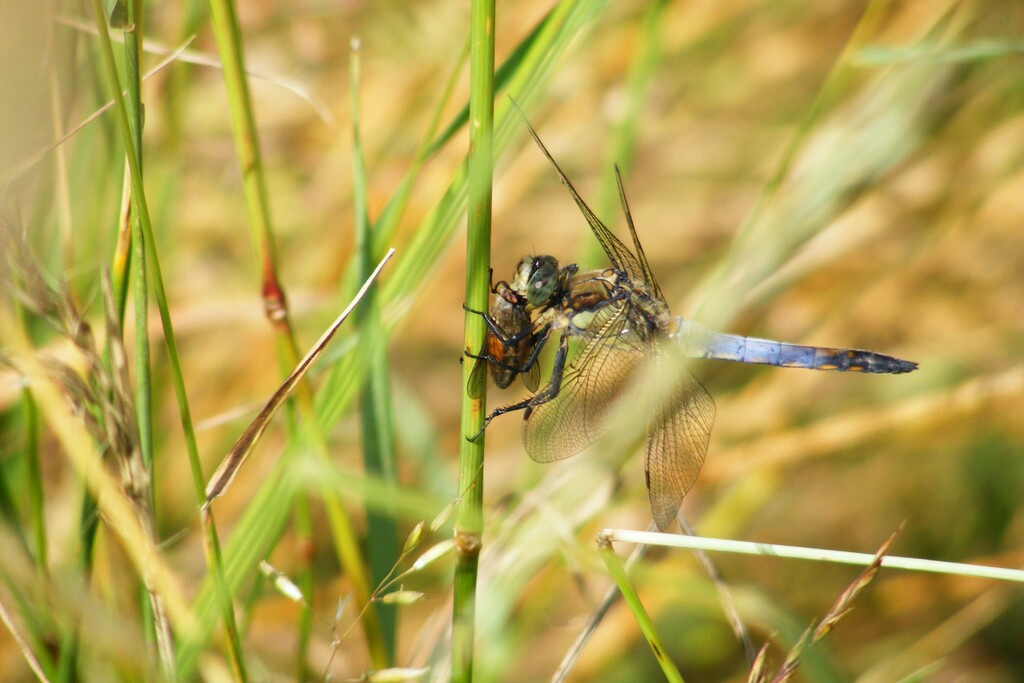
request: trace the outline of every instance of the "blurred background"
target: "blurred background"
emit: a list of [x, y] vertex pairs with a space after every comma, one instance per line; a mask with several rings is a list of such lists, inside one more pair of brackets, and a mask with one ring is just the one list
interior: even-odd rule
[[[617, 205], [612, 165], [619, 163], [641, 241], [673, 312], [725, 331], [820, 346], [862, 347], [920, 362], [920, 370], [904, 377], [783, 370], [707, 361], [692, 367], [719, 408], [702, 477], [684, 501], [683, 512], [701, 535], [869, 552], [900, 529], [891, 553], [935, 559], [1019, 567], [1024, 563], [1024, 5], [987, 0], [969, 2], [498, 3], [497, 63], [505, 61], [553, 7], [577, 22], [530, 91], [515, 94], [539, 134], [591, 207], [621, 236], [624, 225]], [[418, 495], [399, 515], [399, 539], [456, 497], [465, 287], [464, 207], [444, 203], [468, 147], [464, 128], [415, 168], [439, 105], [443, 129], [467, 102], [468, 4], [249, 0], [239, 6], [281, 276], [303, 348], [312, 343], [349, 300], [343, 286], [354, 256], [350, 40], [358, 36], [367, 210], [374, 221], [416, 168], [408, 201], [388, 245], [398, 250], [382, 281], [400, 494]], [[144, 154], [149, 201], [201, 452], [208, 475], [279, 383], [273, 333], [262, 314], [260, 271], [250, 236], [222, 74], [204, 3], [147, 2], [145, 66], [153, 67], [192, 36], [182, 59], [146, 80]], [[0, 7], [0, 217], [25, 235], [50, 280], [64, 279], [100, 329], [99, 269], [111, 262], [124, 163], [111, 113], [103, 114], [55, 148], [53, 144], [107, 101], [90, 5], [7, 3]], [[486, 432], [484, 551], [478, 596], [478, 674], [480, 680], [548, 679], [610, 582], [593, 543], [595, 532], [609, 526], [645, 528], [650, 520], [640, 450], [543, 466], [529, 461], [521, 442], [521, 418], [501, 417]], [[799, 674], [806, 680], [1022, 680], [1024, 595], [1019, 585], [884, 570], [830, 635], [807, 655]], [[494, 278], [508, 279], [524, 252], [555, 254], [562, 262], [605, 264], [583, 218], [517, 120], [496, 161], [492, 236]], [[688, 552], [652, 552], [634, 571], [634, 582], [672, 657], [689, 681], [745, 681], [749, 665], [707, 577]], [[812, 619], [820, 618], [857, 574], [857, 569], [768, 558], [712, 557], [757, 645], [772, 639], [776, 664]], [[353, 590], [332, 549], [322, 510], [314, 499], [309, 544], [297, 543], [291, 524], [266, 539], [264, 556], [286, 573], [309, 560], [313, 578], [310, 677], [357, 678], [369, 665], [353, 609], [336, 617], [337, 602]], [[205, 575], [196, 505], [163, 349], [154, 344], [158, 532], [171, 565], [188, 594]], [[396, 663], [445, 675], [451, 560], [407, 577], [402, 583], [425, 597], [400, 611]], [[240, 608], [253, 673], [280, 681], [294, 673], [298, 606], [260, 583], [252, 566]], [[573, 680], [657, 679], [657, 665], [628, 610], [614, 606], [572, 672]], [[52, 438], [41, 438], [52, 580], [59, 584], [75, 562], [70, 552], [82, 490]], [[17, 377], [5, 371], [0, 389], [0, 461], [12, 502], [5, 546], [28, 514], [17, 488], [24, 473], [25, 426]], [[217, 512], [223, 538], [228, 539], [270, 476], [287, 440], [285, 418], [273, 423]], [[91, 582], [102, 607], [93, 617], [115, 634], [121, 623], [139, 623], [132, 599], [108, 597], [131, 569], [111, 534]], [[358, 475], [363, 466], [357, 410], [340, 399], [317, 397], [340, 471]], [[126, 625], [134, 648], [91, 643], [92, 658], [134, 672], [143, 629]], [[15, 640], [0, 632], [0, 676], [25, 681], [30, 675]], [[352, 353], [352, 333], [345, 331], [314, 371], [314, 388]], [[519, 383], [504, 392], [490, 388], [491, 408], [523, 398]], [[57, 621], [84, 610], [55, 598], [50, 618]], [[364, 498], [342, 496], [362, 534]], [[66, 342], [37, 330], [38, 348], [57, 352]], [[436, 212], [446, 205], [458, 219], [436, 230]], [[19, 575], [12, 558], [4, 567], [9, 597]]]

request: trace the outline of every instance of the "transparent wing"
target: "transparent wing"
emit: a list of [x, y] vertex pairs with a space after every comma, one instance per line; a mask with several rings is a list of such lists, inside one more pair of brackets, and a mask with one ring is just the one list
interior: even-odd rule
[[597, 439], [603, 431], [604, 415], [627, 384], [630, 376], [648, 345], [630, 330], [627, 306], [608, 305], [601, 309], [595, 316], [590, 328], [593, 332], [563, 376], [560, 392], [553, 400], [530, 407], [523, 428], [524, 443], [528, 454], [533, 460], [543, 463], [559, 460], [577, 454]]
[[644, 251], [639, 240], [627, 201], [621, 175], [617, 164], [614, 169], [620, 201], [635, 250], [636, 260], [641, 271], [641, 279], [637, 280], [635, 276], [631, 275], [634, 284], [644, 283], [649, 293], [656, 298], [663, 301], [662, 294], [651, 270]]
[[701, 383], [688, 372], [681, 377], [672, 379], [677, 382], [670, 396], [649, 424], [646, 459], [647, 484], [653, 517], [659, 529], [664, 530], [673, 522], [684, 496], [696, 480], [704, 462], [715, 415], [715, 408], [713, 400]]
[[[565, 186], [587, 221], [592, 231], [611, 261], [616, 270], [626, 274], [633, 283], [653, 284], [653, 280], [647, 280], [650, 274], [645, 260], [643, 264], [633, 255], [625, 244], [616, 237], [601, 221], [585, 202], [554, 159], [520, 109], [519, 111], [526, 127], [538, 146], [553, 166]], [[623, 203], [631, 229], [633, 231], [631, 218], [628, 214], [628, 207]], [[620, 182], [620, 197], [624, 199]]]
[[486, 374], [488, 362], [480, 357], [476, 353], [476, 357], [469, 355], [469, 349], [467, 348], [463, 355], [462, 362], [467, 362], [474, 363], [467, 384], [467, 393], [474, 399], [479, 399], [486, 388]]

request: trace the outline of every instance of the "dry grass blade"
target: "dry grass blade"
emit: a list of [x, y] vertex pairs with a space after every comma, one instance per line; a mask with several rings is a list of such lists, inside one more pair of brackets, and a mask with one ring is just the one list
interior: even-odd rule
[[13, 640], [17, 645], [19, 651], [32, 672], [38, 680], [46, 682], [50, 680], [46, 675], [41, 666], [31, 647], [22, 633], [4, 604], [0, 601], [0, 619], [7, 628]]
[[[810, 646], [824, 638], [846, 614], [850, 612], [852, 603], [856, 596], [872, 582], [881, 566], [883, 557], [887, 554], [899, 531], [892, 534], [879, 548], [875, 555], [874, 560], [839, 596], [829, 611], [817, 625], [809, 626], [788, 654], [775, 676], [770, 679], [773, 683], [783, 683], [791, 678], [804, 654]], [[751, 683], [758, 683], [769, 680], [764, 666], [763, 649], [748, 678]]]
[[[120, 470], [122, 487], [143, 532], [154, 545], [156, 536], [150, 496], [151, 474], [143, 459], [139, 444], [138, 421], [116, 307], [109, 272], [103, 272], [101, 279], [105, 319], [106, 362], [100, 352], [91, 328], [65, 283], [53, 286], [46, 282], [42, 269], [33, 257], [28, 246], [10, 226], [4, 226], [2, 234], [9, 265], [14, 275], [7, 284], [31, 312], [47, 321], [73, 343], [83, 362], [81, 370], [57, 359], [47, 359], [46, 365], [70, 402], [74, 415], [79, 418], [106, 458], [113, 461]], [[165, 661], [173, 661], [173, 642], [170, 623], [162, 600], [151, 576], [143, 571], [143, 578], [151, 601], [158, 640]]]
[[320, 355], [339, 327], [344, 322], [364, 296], [394, 252], [391, 248], [379, 263], [348, 306], [335, 320], [313, 346], [238, 439], [212, 477], [206, 489], [206, 500], [203, 507], [207, 508], [213, 500], [223, 494], [231, 484], [240, 468], [265, 430], [270, 421], [284, 402], [292, 393], [313, 363]]
[[61, 385], [76, 415], [106, 454], [111, 455], [121, 469], [124, 488], [136, 506], [147, 507], [144, 499], [148, 484], [148, 474], [144, 472], [139, 458], [137, 424], [121, 331], [113, 305], [109, 277], [106, 273], [100, 280], [104, 295], [107, 355], [111, 358], [108, 366], [98, 348], [92, 330], [66, 284], [51, 285], [23, 239], [11, 226], [4, 224], [0, 230], [0, 242], [7, 257], [8, 270], [3, 277], [4, 287], [12, 292], [31, 313], [46, 321], [51, 327], [71, 342], [81, 358], [81, 363], [47, 358], [45, 362], [51, 374]]
[[766, 642], [760, 649], [752, 665], [748, 680], [752, 682], [758, 682], [766, 680], [767, 672], [767, 660], [770, 643]]

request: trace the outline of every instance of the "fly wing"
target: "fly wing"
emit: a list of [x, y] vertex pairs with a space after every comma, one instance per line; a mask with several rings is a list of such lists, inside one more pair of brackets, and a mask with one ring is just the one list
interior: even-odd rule
[[466, 389], [471, 398], [478, 400], [486, 389], [486, 369], [489, 363], [478, 355], [471, 355], [468, 346], [463, 356], [463, 362], [467, 361], [473, 363], [473, 367], [468, 380]]
[[646, 459], [647, 484], [653, 517], [659, 529], [664, 530], [673, 522], [684, 496], [696, 480], [704, 462], [715, 414], [715, 408], [713, 400], [701, 383], [688, 372], [683, 377], [671, 379], [677, 382], [668, 399], [649, 423]]
[[546, 463], [566, 458], [581, 452], [603, 433], [604, 415], [626, 385], [647, 345], [629, 329], [628, 306], [608, 305], [599, 310], [589, 328], [593, 332], [563, 376], [560, 391], [554, 399], [530, 407], [524, 425], [524, 442], [528, 455], [537, 462]]
[[523, 384], [528, 391], [535, 393], [538, 389], [540, 377], [540, 363], [534, 362], [529, 369], [524, 371], [520, 375]]

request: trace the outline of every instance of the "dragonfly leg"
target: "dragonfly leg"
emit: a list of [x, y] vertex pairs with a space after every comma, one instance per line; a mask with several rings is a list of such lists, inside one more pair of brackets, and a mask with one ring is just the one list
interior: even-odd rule
[[[495, 409], [487, 416], [481, 429], [467, 440], [474, 442], [482, 435], [493, 419], [501, 415], [522, 410], [526, 411], [526, 418], [529, 418], [530, 411], [533, 407], [553, 400], [559, 393], [568, 350], [568, 335], [563, 334], [561, 338], [557, 349], [551, 376], [546, 386], [535, 395], [513, 404]], [[543, 341], [536, 346], [526, 367], [526, 371], [535, 363], [539, 354], [539, 350], [543, 345]], [[542, 339], [546, 340], [550, 329], [544, 331]]]
[[537, 406], [554, 400], [559, 394], [564, 373], [568, 350], [568, 335], [563, 333], [560, 339], [553, 365], [551, 376], [546, 386], [533, 396], [526, 408], [524, 419], [528, 419], [533, 408]]

